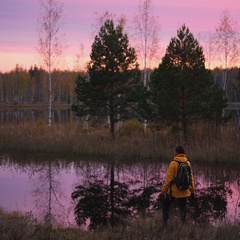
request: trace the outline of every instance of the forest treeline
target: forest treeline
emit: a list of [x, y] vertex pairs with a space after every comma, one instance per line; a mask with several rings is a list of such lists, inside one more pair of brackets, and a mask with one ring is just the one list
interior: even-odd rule
[[[0, 73], [0, 102], [8, 104], [27, 104], [48, 103], [48, 83], [47, 72], [42, 69], [42, 68], [35, 66], [28, 69], [22, 68], [21, 66], [17, 65], [15, 69], [5, 73]], [[53, 93], [53, 103], [57, 103], [70, 104], [76, 101], [76, 95], [74, 91], [75, 87], [75, 81], [79, 73], [80, 74], [85, 74], [74, 71], [66, 71], [54, 70], [52, 75]], [[233, 69], [228, 70], [228, 82], [226, 90], [226, 95], [229, 102], [240, 102], [240, 85], [238, 80], [239, 76], [240, 69], [236, 68], [231, 68]], [[217, 68], [212, 70], [214, 78], [214, 82], [221, 86], [222, 76], [224, 74], [224, 70]]]
[[[49, 95], [47, 72], [40, 67], [34, 66], [29, 69], [22, 68], [21, 66], [17, 65], [15, 69], [5, 73], [0, 73], [0, 102], [4, 104], [39, 104], [47, 104]], [[76, 101], [75, 86], [75, 82], [78, 75], [79, 74], [85, 75], [84, 71], [80, 73], [76, 71], [66, 71], [54, 70], [52, 74], [53, 94], [53, 103], [70, 104]], [[240, 102], [240, 83], [239, 78], [240, 68], [232, 68], [228, 70], [228, 78], [226, 90], [226, 95], [229, 102]], [[225, 70], [219, 68], [215, 68], [212, 72], [214, 77], [214, 82], [221, 87]], [[141, 74], [141, 79], [143, 82], [143, 74]]]
[[[48, 103], [49, 97], [48, 75], [46, 71], [36, 66], [32, 67], [29, 69], [25, 69], [17, 65], [16, 68], [9, 72], [5, 73], [0, 73], [0, 102], [3, 103], [31, 104], [42, 103]], [[62, 71], [54, 70], [52, 74], [53, 96], [53, 103], [70, 103], [75, 101], [75, 96], [74, 92], [75, 84], [75, 80], [78, 74], [77, 72], [73, 71]]]

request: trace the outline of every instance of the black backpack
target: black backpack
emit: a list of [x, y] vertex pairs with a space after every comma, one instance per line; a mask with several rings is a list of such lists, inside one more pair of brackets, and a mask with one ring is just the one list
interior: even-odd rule
[[177, 175], [171, 182], [171, 184], [175, 183], [178, 188], [178, 189], [182, 190], [186, 190], [190, 187], [192, 182], [191, 173], [191, 168], [188, 164], [187, 162], [181, 162], [175, 161], [178, 162], [178, 166]]

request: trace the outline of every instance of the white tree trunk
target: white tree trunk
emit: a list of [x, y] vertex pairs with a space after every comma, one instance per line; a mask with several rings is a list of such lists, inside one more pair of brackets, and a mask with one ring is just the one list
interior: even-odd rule
[[88, 128], [89, 114], [88, 114], [85, 119], [84, 122], [84, 131], [87, 131], [88, 129]]

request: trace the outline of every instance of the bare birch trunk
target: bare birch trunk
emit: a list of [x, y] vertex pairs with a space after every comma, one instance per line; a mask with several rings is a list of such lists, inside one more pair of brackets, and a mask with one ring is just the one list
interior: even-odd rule
[[59, 59], [62, 53], [63, 45], [62, 40], [63, 42], [63, 36], [60, 35], [60, 31], [61, 21], [63, 10], [63, 5], [60, 1], [56, 0], [40, 0], [40, 4], [41, 10], [40, 16], [38, 20], [39, 47], [38, 51], [41, 55], [45, 66], [48, 72], [49, 87], [48, 106], [48, 126], [51, 127], [52, 123], [52, 103], [53, 99], [52, 82], [52, 70], [55, 65], [57, 65]]
[[84, 122], [84, 130], [87, 131], [88, 129], [88, 128], [89, 114], [88, 114], [85, 119]]
[[[140, 37], [141, 41], [141, 46], [143, 54], [143, 78], [143, 83], [145, 87], [148, 87], [149, 76], [147, 74], [147, 62], [149, 62], [150, 67], [150, 63], [157, 54], [156, 55], [159, 45], [159, 40], [157, 35], [158, 31], [158, 25], [155, 17], [153, 16], [152, 11], [152, 7], [151, 0], [144, 0], [143, 3], [139, 2], [138, 11], [138, 12], [135, 18], [136, 28]], [[144, 128], [144, 132], [146, 132], [147, 126], [147, 120], [145, 119], [143, 124]]]

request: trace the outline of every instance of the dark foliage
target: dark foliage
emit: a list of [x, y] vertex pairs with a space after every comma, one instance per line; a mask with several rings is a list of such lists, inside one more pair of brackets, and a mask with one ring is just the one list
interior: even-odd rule
[[88, 65], [88, 71], [89, 79], [79, 76], [76, 81], [76, 85], [75, 92], [79, 101], [78, 103], [73, 104], [72, 110], [76, 112], [78, 116], [83, 116], [88, 114], [98, 116], [109, 116], [112, 136], [114, 137], [114, 123], [123, 119], [127, 116], [130, 109], [135, 107], [141, 87], [140, 78], [140, 73], [134, 48], [129, 47], [129, 42], [127, 34], [124, 34], [122, 25], [120, 24], [115, 27], [112, 20], [106, 20], [104, 24], [101, 28], [92, 45], [92, 50], [90, 56], [91, 59]]
[[[72, 194], [72, 200], [78, 200], [75, 210], [76, 221], [78, 225], [86, 224], [86, 220], [90, 219], [89, 229], [95, 229], [100, 226], [110, 226], [112, 220], [111, 215], [112, 211], [114, 215], [114, 225], [121, 223], [126, 223], [127, 219], [132, 215], [135, 215], [149, 213], [153, 210], [162, 208], [163, 198], [159, 193], [160, 189], [158, 184], [142, 188], [142, 187], [131, 190], [129, 190], [127, 184], [116, 182], [114, 184], [113, 197], [114, 195], [114, 208], [111, 210], [111, 188], [101, 181], [95, 181], [95, 183], [89, 183], [89, 187], [78, 186]], [[227, 191], [223, 184], [216, 186], [212, 186], [208, 188], [198, 190], [197, 196], [193, 196], [189, 198], [188, 205], [189, 210], [188, 213], [193, 220], [199, 224], [208, 222], [210, 223], [215, 221], [224, 219], [227, 212]], [[232, 194], [229, 191], [228, 194]]]
[[89, 229], [95, 229], [100, 226], [109, 226], [112, 220], [110, 212], [114, 214], [114, 223], [119, 223], [125, 217], [130, 214], [129, 210], [126, 206], [126, 201], [128, 192], [128, 188], [126, 184], [122, 183], [115, 182], [114, 185], [113, 195], [114, 205], [114, 209], [111, 209], [111, 188], [107, 185], [103, 183], [103, 181], [98, 180], [93, 183], [88, 182], [88, 188], [81, 185], [77, 186], [75, 191], [72, 194], [72, 200], [78, 200], [77, 204], [75, 208], [75, 213], [76, 221], [78, 225], [86, 224], [86, 222], [89, 218], [90, 222]]
[[131, 194], [133, 195], [133, 196], [129, 198], [129, 206], [130, 206], [135, 210], [138, 212], [144, 212], [152, 206], [156, 200], [151, 196], [158, 191], [155, 186], [151, 186], [144, 188], [134, 189]]
[[211, 222], [217, 220], [222, 220], [225, 216], [227, 212], [227, 197], [226, 190], [223, 184], [218, 186], [211, 186], [211, 187], [199, 190], [198, 193], [197, 197], [190, 199], [190, 209], [191, 217], [196, 221], [200, 223], [207, 222]]
[[227, 101], [224, 93], [222, 89], [214, 84], [212, 73], [205, 68], [205, 61], [202, 48], [187, 27], [184, 24], [177, 32], [177, 37], [172, 38], [160, 65], [152, 74], [150, 86], [150, 98], [146, 102], [151, 102], [148, 107], [151, 107], [151, 115], [157, 120], [162, 119], [171, 125], [173, 128], [182, 130], [186, 141], [187, 135], [187, 129], [190, 124], [196, 121], [203, 120], [210, 120], [218, 122], [222, 122], [222, 111], [226, 104]]

